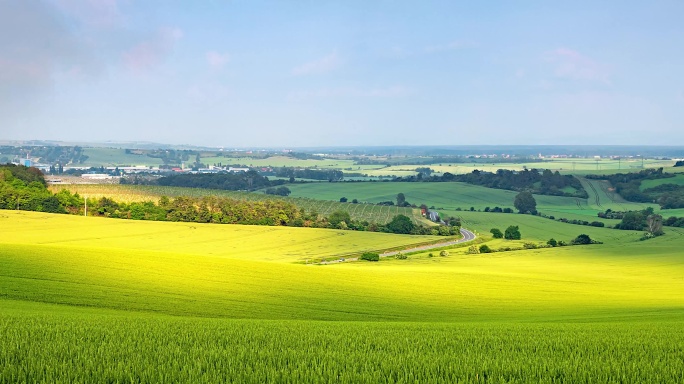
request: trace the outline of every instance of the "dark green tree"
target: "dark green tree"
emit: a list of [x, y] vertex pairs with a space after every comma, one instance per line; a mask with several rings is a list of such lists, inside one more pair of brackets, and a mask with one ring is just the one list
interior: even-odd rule
[[406, 201], [405, 195], [402, 193], [398, 193], [396, 198], [397, 204], [397, 206], [403, 207], [405, 205]]
[[503, 238], [504, 234], [497, 228], [493, 228], [489, 231], [492, 233], [493, 238]]
[[521, 238], [521, 234], [518, 226], [515, 226], [511, 225], [506, 229], [504, 234], [504, 238], [510, 240], [520, 240]]
[[392, 233], [401, 234], [410, 234], [414, 230], [415, 226], [411, 219], [404, 215], [396, 215], [386, 226], [387, 230]]
[[347, 224], [351, 222], [351, 218], [348, 212], [344, 211], [335, 211], [328, 217], [328, 221], [333, 227], [338, 228], [341, 222], [345, 222], [345, 224]]
[[572, 244], [579, 245], [593, 244], [592, 243], [593, 241], [592, 240], [588, 235], [584, 234], [581, 234], [572, 240]]
[[527, 213], [536, 214], [536, 201], [531, 193], [527, 191], [518, 193], [514, 200], [514, 205], [517, 210], [522, 214]]

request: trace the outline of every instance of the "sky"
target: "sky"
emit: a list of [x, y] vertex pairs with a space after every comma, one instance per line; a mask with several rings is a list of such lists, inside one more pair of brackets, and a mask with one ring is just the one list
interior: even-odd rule
[[293, 1], [55, 0], [0, 0], [0, 140], [145, 141], [233, 148], [390, 145], [577, 144], [624, 145], [684, 145], [684, 3], [680, 1], [415, 1]]

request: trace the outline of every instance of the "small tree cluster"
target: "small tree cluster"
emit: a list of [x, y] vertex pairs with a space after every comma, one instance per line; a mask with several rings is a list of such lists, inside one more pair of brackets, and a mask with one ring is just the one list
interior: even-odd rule
[[378, 253], [370, 252], [366, 252], [361, 255], [360, 260], [363, 260], [375, 262], [379, 261], [380, 258]]

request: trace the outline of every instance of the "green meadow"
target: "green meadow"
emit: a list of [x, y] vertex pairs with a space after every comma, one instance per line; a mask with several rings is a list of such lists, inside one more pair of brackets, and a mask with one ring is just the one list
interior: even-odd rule
[[[467, 212], [474, 226], [476, 217], [491, 220], [482, 226], [500, 225], [512, 217], [529, 217], [522, 234], [568, 235], [588, 229], [605, 244], [478, 254], [469, 254], [465, 245], [451, 248], [448, 256], [430, 256], [428, 251], [411, 254], [407, 260], [383, 259], [378, 263], [356, 262], [316, 265], [305, 263], [310, 258], [343, 257], [351, 251], [406, 246], [429, 238], [332, 230], [134, 221], [0, 210], [0, 382], [150, 382], [445, 382], [682, 382], [684, 369], [684, 281], [683, 232], [668, 229], [664, 237], [638, 242], [638, 233], [570, 225], [525, 215]], [[520, 243], [484, 238], [477, 239], [496, 248]], [[558, 225], [557, 229], [547, 228], [532, 226], [545, 223]]]
[[[488, 188], [459, 182], [429, 183], [408, 182], [328, 183], [288, 184], [292, 192], [291, 196], [335, 200], [339, 200], [340, 197], [355, 198], [362, 202], [395, 201], [397, 193], [404, 193], [407, 201], [418, 205], [423, 204], [436, 207], [440, 211], [454, 212], [458, 209], [463, 210], [483, 210], [487, 207], [513, 208], [513, 202], [517, 192], [513, 191]], [[599, 219], [597, 213], [610, 209], [618, 211], [641, 210], [650, 207], [665, 217], [684, 215], [684, 210], [661, 210], [657, 204], [636, 203], [625, 201], [611, 189], [607, 182], [580, 178], [589, 196], [587, 199], [557, 196], [535, 195], [538, 211], [550, 216], [589, 221], [601, 221], [607, 224], [615, 221]]]

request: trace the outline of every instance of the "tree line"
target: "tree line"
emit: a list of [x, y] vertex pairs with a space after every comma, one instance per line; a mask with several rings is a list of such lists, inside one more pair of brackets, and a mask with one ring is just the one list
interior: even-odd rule
[[315, 211], [307, 211], [298, 207], [293, 203], [281, 199], [252, 201], [213, 196], [197, 197], [182, 196], [172, 199], [162, 196], [158, 202], [149, 201], [125, 203], [106, 197], [98, 199], [86, 199], [65, 189], [53, 194], [48, 189], [42, 173], [38, 169], [12, 165], [0, 166], [0, 209], [14, 209], [55, 213], [87, 214], [93, 216], [138, 220], [167, 221], [206, 223], [237, 224], [326, 228], [406, 234], [451, 236], [459, 233], [459, 227], [450, 225], [433, 227], [427, 227], [415, 224], [405, 215], [396, 215], [387, 225], [352, 219], [347, 211], [335, 211], [327, 217], [320, 215]]
[[571, 175], [562, 175], [557, 171], [545, 170], [541, 171], [537, 169], [518, 171], [499, 169], [495, 173], [477, 170], [468, 174], [456, 175], [447, 172], [440, 176], [435, 175], [429, 176], [422, 171], [415, 176], [396, 177], [392, 181], [399, 181], [417, 182], [421, 181], [430, 182], [462, 182], [492, 188], [519, 191], [528, 191], [536, 194], [587, 198], [588, 195], [577, 178]]

